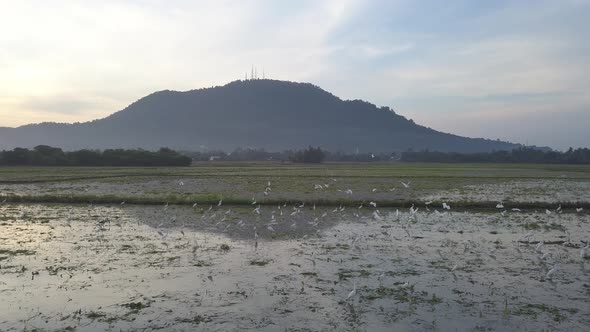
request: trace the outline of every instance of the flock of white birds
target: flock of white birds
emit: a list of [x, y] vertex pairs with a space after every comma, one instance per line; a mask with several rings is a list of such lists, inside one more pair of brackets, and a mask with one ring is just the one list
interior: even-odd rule
[[[299, 215], [302, 213], [305, 203], [293, 206], [291, 212], [287, 212], [289, 208], [286, 202], [285, 204], [272, 208], [270, 215], [270, 221], [265, 225], [268, 232], [272, 233], [276, 232], [274, 226], [278, 224], [277, 215], [282, 216], [286, 213], [291, 217]], [[433, 208], [433, 213], [439, 216], [443, 216], [451, 212], [451, 207], [449, 203], [445, 202], [441, 202], [441, 208], [442, 212], [433, 207], [434, 202], [428, 201], [424, 203], [427, 212], [431, 212], [430, 208]], [[376, 202], [370, 201], [367, 206], [372, 209], [371, 216], [374, 220], [382, 220], [384, 218], [379, 210]], [[544, 241], [539, 241], [534, 251], [539, 254], [541, 259], [545, 259], [549, 253], [543, 251], [544, 245]], [[256, 207], [251, 211], [257, 215], [261, 215], [262, 211], [262, 204], [259, 203], [254, 195], [251, 200], [251, 204]], [[419, 208], [412, 205], [409, 209], [409, 220], [416, 222], [418, 219], [418, 214]], [[548, 279], [552, 279], [561, 267], [558, 262], [544, 275]], [[590, 240], [580, 251], [580, 258], [585, 259], [589, 257]], [[327, 182], [320, 184], [314, 184], [314, 190], [325, 190], [334, 185]], [[560, 204], [555, 210], [545, 209], [545, 215], [560, 214], [564, 212]], [[261, 194], [268, 197], [272, 192], [272, 184], [269, 180]], [[329, 213], [325, 212], [318, 217], [314, 217], [313, 221], [307, 221], [311, 225], [316, 227], [321, 218], [326, 217]], [[501, 201], [495, 207], [503, 217], [508, 211]], [[254, 225], [253, 232], [255, 247], [258, 247], [259, 232]], [[349, 188], [347, 189], [337, 189], [337, 192], [341, 192], [349, 196], [353, 196], [353, 190]], [[352, 298], [357, 294], [356, 281], [352, 290], [347, 296], [347, 300]], [[404, 189], [411, 189], [411, 181], [399, 181]], [[332, 213], [343, 212], [347, 207], [340, 205], [332, 210]], [[528, 232], [519, 241], [530, 241], [533, 234]], [[169, 233], [159, 229], [162, 224], [160, 224], [157, 231], [159, 235], [165, 238]], [[240, 227], [244, 227], [246, 224], [242, 219], [236, 224]], [[514, 207], [509, 210], [515, 212], [523, 212], [520, 208]], [[582, 213], [584, 208], [580, 207], [575, 209], [576, 213]], [[399, 209], [395, 209], [395, 216], [399, 219], [400, 213]], [[223, 206], [223, 199], [219, 199], [217, 207]], [[357, 209], [361, 210], [365, 208], [364, 204], [360, 204]], [[458, 266], [454, 265], [450, 271], [454, 273]], [[178, 186], [184, 186], [184, 181], [179, 181]], [[297, 226], [296, 222], [293, 222], [290, 227], [294, 228]], [[355, 212], [353, 216], [360, 218], [360, 214]], [[338, 180], [332, 177], [331, 182], [335, 183]], [[210, 205], [207, 211], [211, 211], [214, 205]], [[373, 188], [370, 192], [377, 192], [377, 188]], [[192, 208], [197, 208], [198, 204], [194, 203]], [[353, 246], [358, 238], [354, 238], [352, 245]], [[231, 209], [224, 212], [226, 214], [231, 213]], [[312, 210], [317, 209], [314, 203]], [[396, 187], [389, 190], [392, 191], [396, 190]], [[225, 217], [220, 220], [225, 222]], [[168, 203], [164, 208], [168, 209]], [[215, 214], [209, 217], [215, 217]]]

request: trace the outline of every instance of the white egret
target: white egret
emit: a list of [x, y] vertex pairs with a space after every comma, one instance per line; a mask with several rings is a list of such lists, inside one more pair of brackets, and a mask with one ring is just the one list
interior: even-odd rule
[[223, 201], [223, 199], [220, 199], [217, 206], [221, 206]]
[[544, 241], [540, 241], [537, 245], [535, 249], [536, 252], [538, 253], [542, 253], [542, 249], [544, 244]]
[[353, 284], [353, 290], [348, 294], [347, 299], [347, 300], [355, 296], [357, 292], [356, 285], [356, 281], [354, 281]]
[[372, 215], [372, 217], [376, 220], [381, 220], [383, 219], [381, 215], [380, 215], [378, 210], [375, 210]]
[[547, 209], [545, 211], [546, 215], [551, 215], [551, 211]]
[[583, 208], [576, 208], [576, 212], [580, 213], [581, 212], [583, 211]]
[[351, 189], [346, 189], [344, 193], [350, 195], [354, 194], [353, 193]]
[[369, 201], [369, 205], [370, 205], [375, 208], [377, 207], [377, 204], [375, 202], [371, 201], [370, 203]]
[[501, 202], [497, 204], [496, 207], [498, 209], [504, 209], [504, 206]]
[[559, 270], [559, 264], [556, 264], [552, 269], [547, 272], [546, 277], [546, 278], [551, 279], [552, 279], [553, 275]]
[[411, 181], [406, 182], [408, 183], [401, 181], [400, 182], [405, 188], [409, 188], [411, 183]]
[[449, 210], [451, 209], [450, 205], [449, 205], [446, 203], [444, 201], [442, 205], [443, 209]]

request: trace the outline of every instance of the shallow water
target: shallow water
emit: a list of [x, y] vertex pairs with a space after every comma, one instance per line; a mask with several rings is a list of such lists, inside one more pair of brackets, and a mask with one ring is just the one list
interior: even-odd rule
[[[443, 215], [422, 208], [415, 214], [382, 209], [376, 219], [373, 209], [315, 209], [304, 206], [261, 207], [259, 214], [249, 207], [185, 207], [18, 205], [0, 205], [0, 330], [15, 331], [39, 329], [96, 331], [111, 330], [192, 330], [215, 331], [238, 330], [408, 330], [584, 330], [590, 323], [590, 260], [580, 258], [580, 247], [588, 242], [590, 217], [586, 214], [534, 212], [483, 213], [451, 211]], [[557, 264], [561, 267], [551, 278], [547, 278], [547, 272]], [[356, 294], [348, 297], [356, 283]], [[537, 241], [546, 242], [537, 250]]]

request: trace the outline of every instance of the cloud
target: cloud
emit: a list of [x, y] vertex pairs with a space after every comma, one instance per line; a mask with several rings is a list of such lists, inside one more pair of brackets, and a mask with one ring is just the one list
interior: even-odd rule
[[32, 112], [55, 113], [65, 115], [78, 115], [86, 113], [93, 110], [102, 109], [112, 105], [112, 101], [105, 98], [89, 97], [86, 98], [67, 95], [63, 96], [30, 97], [22, 101], [21, 107]]
[[[154, 91], [163, 89], [186, 90], [217, 85], [243, 78], [253, 64], [272, 78], [313, 82], [345, 99], [361, 98], [380, 105], [387, 105], [432, 127], [480, 136], [513, 135], [493, 119], [516, 119], [541, 109], [547, 114], [559, 112], [574, 121], [589, 104], [583, 96], [590, 87], [587, 35], [590, 31], [589, 2], [578, 0], [556, 2], [548, 1], [492, 2], [455, 1], [442, 6], [439, 2], [335, 0], [271, 1], [260, 0], [228, 1], [148, 0], [85, 2], [57, 0], [51, 2], [21, 1], [0, 4], [0, 125], [12, 125], [49, 120], [70, 121], [88, 120], [109, 114]], [[464, 124], [448, 125], [449, 118], [470, 119]], [[527, 128], [543, 130], [537, 123], [528, 123]], [[496, 127], [484, 131], [492, 122]]]

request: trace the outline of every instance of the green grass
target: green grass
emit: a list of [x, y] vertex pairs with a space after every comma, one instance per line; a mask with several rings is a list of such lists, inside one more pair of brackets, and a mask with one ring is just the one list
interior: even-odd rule
[[460, 178], [515, 179], [532, 178], [555, 179], [565, 177], [569, 179], [590, 179], [590, 165], [497, 164], [447, 164], [425, 163], [328, 163], [316, 165], [292, 164], [285, 164], [273, 162], [245, 163], [231, 162], [202, 163], [191, 167], [162, 168], [158, 167], [0, 167], [0, 183], [23, 183], [57, 181], [72, 181], [94, 179], [113, 179], [143, 177], [215, 177], [246, 176], [251, 178], [262, 177], [305, 177], [309, 178], [344, 177], [358, 177], [362, 178], [381, 177], [416, 178]]

